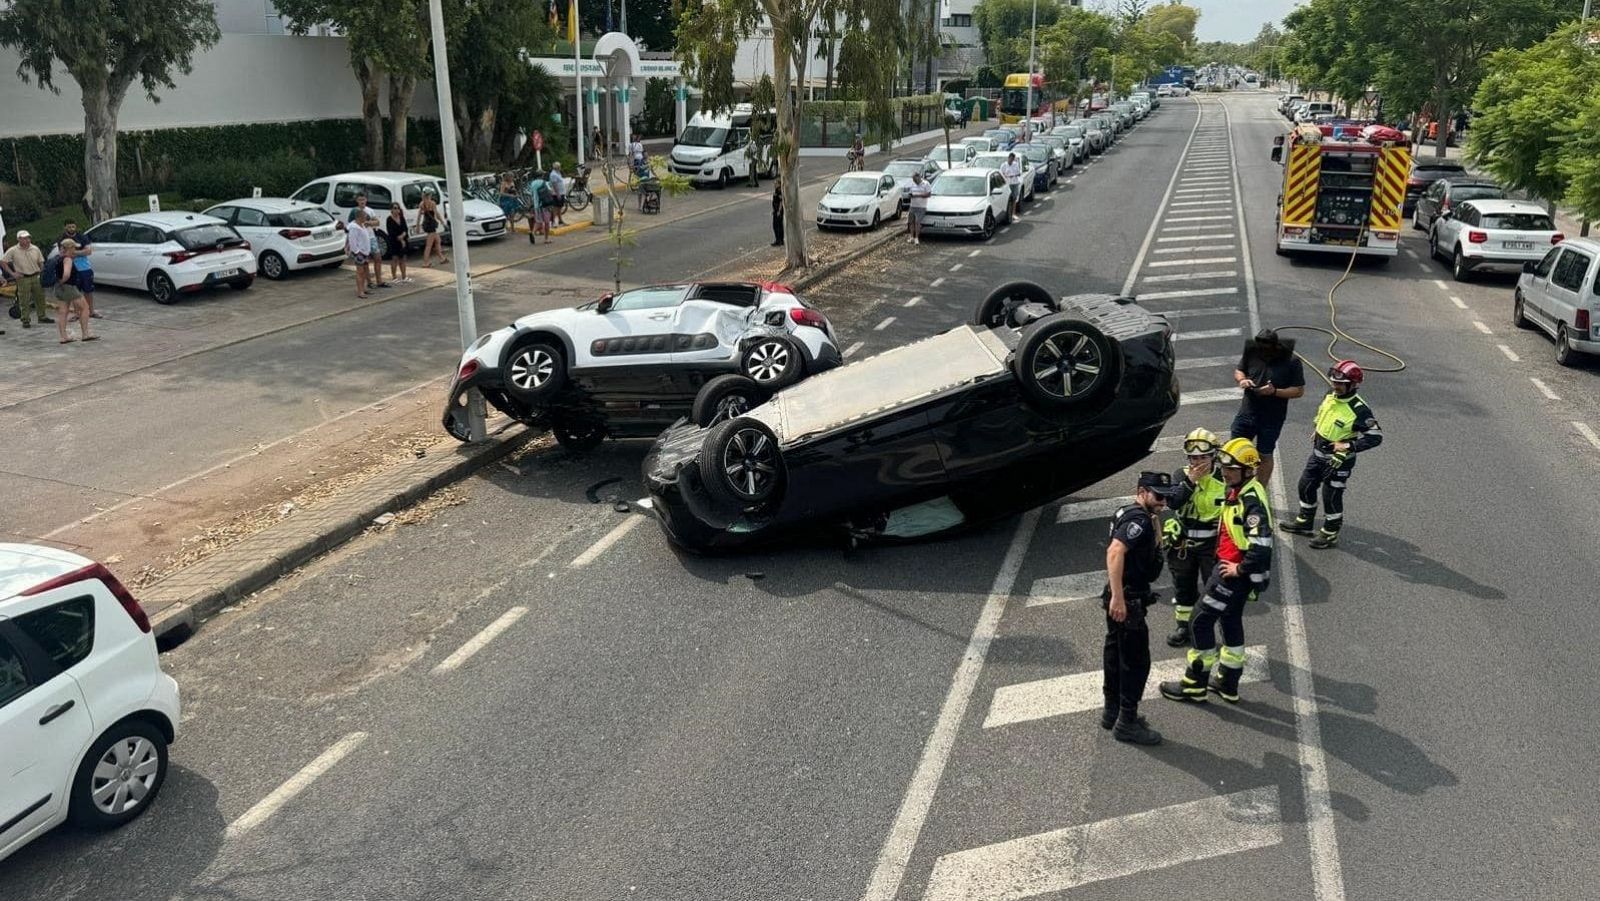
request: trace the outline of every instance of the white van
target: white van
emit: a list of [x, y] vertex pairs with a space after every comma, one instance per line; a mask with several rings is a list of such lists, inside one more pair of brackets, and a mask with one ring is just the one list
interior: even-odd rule
[[[670, 152], [667, 166], [672, 172], [685, 176], [698, 183], [727, 186], [732, 180], [749, 178], [751, 156], [747, 149], [751, 142], [752, 123], [758, 116], [750, 104], [738, 104], [731, 111], [714, 114], [700, 112], [692, 116]], [[760, 177], [775, 178], [778, 173], [778, 159], [771, 151], [772, 137], [776, 131], [776, 114], [770, 110], [759, 114], [761, 139], [756, 157]]]
[[[368, 171], [347, 173], [320, 178], [307, 184], [291, 195], [291, 199], [320, 207], [340, 223], [347, 222], [355, 207], [358, 194], [367, 197], [368, 210], [380, 218], [376, 232], [381, 252], [387, 252], [387, 240], [382, 223], [394, 201], [401, 204], [408, 226], [410, 245], [420, 246], [425, 240], [418, 218], [421, 199], [424, 193], [434, 193], [439, 204], [441, 233], [448, 230], [448, 200], [444, 181], [433, 176], [395, 171]], [[468, 243], [509, 235], [505, 213], [496, 204], [468, 196], [464, 198]]]

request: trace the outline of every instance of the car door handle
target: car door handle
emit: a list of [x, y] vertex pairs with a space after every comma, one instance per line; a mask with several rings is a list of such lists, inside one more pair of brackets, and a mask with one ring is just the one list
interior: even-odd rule
[[68, 700], [51, 708], [40, 718], [39, 725], [46, 725], [66, 713], [75, 706], [75, 700]]
[[664, 321], [672, 318], [672, 314], [668, 313], [664, 314], [653, 314], [647, 317], [649, 319], [655, 321]]

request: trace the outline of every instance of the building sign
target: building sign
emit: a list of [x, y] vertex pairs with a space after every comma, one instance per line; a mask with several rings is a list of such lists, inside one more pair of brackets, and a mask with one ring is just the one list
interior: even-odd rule
[[[682, 77], [682, 68], [680, 63], [674, 60], [643, 60], [638, 67], [634, 77]], [[535, 57], [528, 60], [530, 65], [541, 68], [558, 78], [572, 78], [574, 73], [574, 59], [568, 58]], [[603, 78], [605, 74], [603, 67], [592, 59], [582, 59], [581, 74], [584, 78]]]

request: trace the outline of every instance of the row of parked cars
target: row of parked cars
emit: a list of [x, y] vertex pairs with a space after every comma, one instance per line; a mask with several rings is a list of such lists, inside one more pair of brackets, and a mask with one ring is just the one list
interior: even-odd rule
[[[288, 198], [250, 197], [221, 203], [201, 212], [157, 212], [129, 214], [103, 221], [84, 233], [92, 247], [96, 283], [149, 293], [158, 303], [169, 304], [188, 293], [223, 285], [239, 290], [250, 288], [258, 274], [276, 281], [300, 270], [341, 265], [345, 257], [345, 223], [362, 195], [374, 216], [386, 217], [393, 203], [400, 203], [407, 221], [409, 241], [418, 247], [425, 241], [419, 215], [423, 197], [431, 194], [440, 205], [440, 231], [449, 232], [444, 180], [417, 173], [373, 171], [348, 173], [320, 178], [305, 185]], [[464, 201], [469, 243], [508, 235], [506, 216], [497, 205], [470, 198]], [[387, 237], [379, 232], [380, 253], [387, 249]]]
[[933, 186], [922, 228], [924, 234], [944, 233], [987, 238], [1014, 214], [1001, 168], [1014, 153], [1022, 166], [1023, 204], [1031, 202], [1037, 194], [1053, 190], [1067, 171], [1108, 149], [1124, 134], [1161, 103], [1153, 93], [1140, 93], [1088, 116], [1058, 123], [1049, 117], [1035, 117], [1026, 124], [1001, 126], [951, 144], [934, 146], [923, 158], [897, 158], [880, 170], [847, 173], [839, 177], [817, 204], [817, 228], [877, 228], [881, 223], [898, 218], [909, 206], [911, 181], [918, 173]]

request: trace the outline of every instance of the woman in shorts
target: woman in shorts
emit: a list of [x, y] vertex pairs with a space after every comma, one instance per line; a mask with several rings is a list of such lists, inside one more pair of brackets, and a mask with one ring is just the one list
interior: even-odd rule
[[347, 250], [355, 265], [356, 277], [356, 297], [362, 299], [367, 297], [367, 275], [372, 243], [374, 237], [368, 226], [369, 218], [365, 211], [357, 210], [346, 229], [347, 236], [346, 243]]
[[67, 323], [69, 314], [77, 315], [83, 341], [98, 340], [98, 336], [90, 335], [90, 315], [79, 284], [79, 272], [75, 265], [78, 245], [73, 239], [64, 239], [59, 243], [61, 272], [57, 283], [52, 290], [58, 309], [56, 319], [60, 344], [71, 343], [76, 340], [68, 336]]
[[442, 243], [440, 235], [440, 216], [437, 203], [432, 192], [425, 192], [419, 207], [419, 223], [425, 238], [423, 250], [423, 265], [431, 268], [433, 259], [436, 255], [441, 264], [447, 264], [449, 261], [442, 252]]
[[412, 282], [407, 273], [406, 259], [409, 249], [409, 230], [402, 206], [398, 203], [393, 203], [384, 224], [387, 246], [383, 258], [389, 262], [389, 278], [403, 284]]

